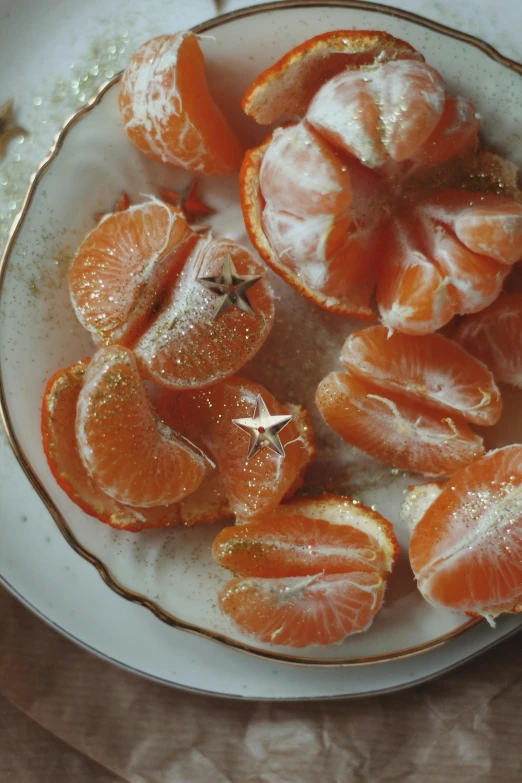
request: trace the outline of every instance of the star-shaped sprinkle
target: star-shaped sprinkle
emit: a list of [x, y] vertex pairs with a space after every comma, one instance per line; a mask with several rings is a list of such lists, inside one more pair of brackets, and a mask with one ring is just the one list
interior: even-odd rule
[[257, 452], [266, 447], [283, 457], [285, 456], [284, 447], [280, 440], [279, 433], [292, 419], [293, 415], [270, 415], [267, 407], [261, 395], [257, 395], [254, 414], [252, 418], [246, 418], [234, 419], [231, 421], [249, 435], [249, 447], [247, 456], [247, 460], [254, 456]]
[[113, 214], [117, 212], [121, 212], [125, 211], [130, 207], [131, 203], [130, 199], [128, 195], [125, 191], [122, 191], [116, 203], [114, 208], [111, 212], [105, 213], [95, 213], [94, 218], [97, 224], [107, 215]]
[[23, 127], [17, 124], [14, 118], [14, 105], [12, 99], [0, 106], [0, 161], [4, 158], [6, 153], [8, 144], [11, 139], [21, 135], [25, 136], [29, 133]]
[[219, 276], [198, 278], [198, 282], [203, 286], [218, 295], [215, 305], [213, 316], [214, 320], [222, 314], [232, 306], [236, 306], [241, 310], [251, 315], [255, 315], [247, 295], [248, 290], [261, 279], [263, 275], [239, 275], [229, 253], [225, 257], [221, 272]]
[[206, 204], [199, 198], [197, 193], [198, 183], [196, 179], [193, 179], [184, 193], [180, 193], [163, 187], [159, 187], [158, 191], [162, 200], [167, 203], [181, 210], [189, 223], [193, 223], [197, 221], [201, 218], [215, 214], [216, 210]]

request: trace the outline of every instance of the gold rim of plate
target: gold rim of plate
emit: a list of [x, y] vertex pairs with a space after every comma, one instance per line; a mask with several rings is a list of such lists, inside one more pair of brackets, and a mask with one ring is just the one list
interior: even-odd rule
[[[411, 657], [444, 645], [483, 621], [479, 619], [471, 619], [449, 633], [417, 646], [375, 656], [331, 659], [302, 657], [264, 650], [182, 620], [169, 613], [154, 601], [122, 585], [100, 559], [79, 542], [63, 516], [55, 505], [23, 452], [13, 427], [5, 397], [2, 374], [0, 369], [0, 417], [7, 433], [8, 440], [18, 462], [66, 540], [76, 552], [95, 567], [103, 580], [112, 590], [124, 598], [148, 609], [162, 621], [175, 628], [213, 641], [230, 648], [258, 658], [291, 665], [328, 668], [349, 667], [378, 664]], [[191, 28], [194, 33], [203, 33], [238, 19], [284, 9], [300, 9], [313, 6], [338, 7], [374, 12], [405, 20], [473, 46], [504, 66], [522, 75], [522, 65], [502, 55], [490, 45], [473, 36], [453, 29], [410, 12], [363, 0], [280, 0], [249, 7], [218, 16]], [[20, 211], [13, 223], [0, 262], [0, 299], [2, 294], [5, 275], [12, 252], [37, 188], [47, 170], [58, 154], [67, 135], [74, 126], [101, 101], [104, 96], [121, 78], [123, 72], [119, 72], [111, 80], [104, 84], [93, 98], [70, 117], [58, 133], [48, 155], [33, 174]]]

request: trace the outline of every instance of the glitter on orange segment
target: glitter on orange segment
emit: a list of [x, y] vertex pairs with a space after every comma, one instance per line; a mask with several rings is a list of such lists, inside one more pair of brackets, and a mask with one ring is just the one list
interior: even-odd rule
[[339, 642], [349, 635], [367, 630], [381, 606], [386, 582], [376, 573], [352, 572], [347, 574], [318, 575], [306, 577], [268, 578], [251, 577], [235, 579], [227, 583], [221, 590], [219, 596], [219, 605], [224, 614], [230, 618], [237, 630], [264, 643], [299, 648], [314, 645], [327, 645]]
[[74, 309], [81, 324], [89, 330], [98, 344], [131, 344], [152, 318], [190, 251], [199, 238], [189, 227], [180, 211], [156, 201], [150, 201], [107, 216], [94, 228], [81, 245], [69, 271], [69, 288]]
[[[234, 377], [201, 391], [174, 393], [164, 389], [160, 390], [156, 402], [159, 414], [169, 427], [189, 437], [214, 459], [223, 481], [231, 508], [236, 515], [243, 519], [256, 518], [275, 509], [283, 498], [292, 495], [302, 483], [304, 472], [315, 455], [313, 432], [306, 410], [300, 406], [281, 404], [262, 386], [246, 379]], [[284, 459], [266, 447], [247, 461], [249, 436], [236, 426], [231, 420], [253, 416], [258, 393], [262, 396], [271, 415], [293, 414], [294, 418], [280, 433], [281, 441], [285, 449]]]
[[220, 175], [239, 169], [242, 153], [240, 144], [209, 92], [205, 78], [204, 59], [196, 35], [190, 32], [179, 32], [173, 35], [159, 36], [142, 45], [132, 57], [122, 77], [119, 105], [125, 128], [132, 142], [148, 156], [160, 162], [211, 175]]
[[509, 293], [502, 296], [482, 312], [466, 317], [457, 327], [452, 337], [470, 353], [488, 366], [497, 380], [522, 389], [522, 293]]
[[[198, 237], [199, 241], [188, 258], [164, 302], [155, 320], [133, 347], [143, 376], [161, 385], [176, 389], [200, 388], [217, 382], [237, 372], [260, 348], [268, 335], [273, 324], [275, 310], [273, 293], [268, 281], [265, 268], [248, 250], [229, 239], [215, 239]], [[254, 315], [241, 311], [235, 305], [214, 320], [215, 294], [207, 290], [198, 282], [198, 278], [220, 275], [228, 253], [240, 275], [263, 275], [262, 279], [249, 289], [248, 294]]]
[[445, 416], [429, 405], [344, 373], [332, 372], [320, 382], [316, 395], [316, 403], [326, 423], [348, 442], [380, 460], [399, 468], [437, 476], [451, 475], [458, 469], [479, 458], [483, 453], [482, 439], [471, 431], [465, 421], [457, 416]]
[[384, 579], [389, 575], [398, 557], [399, 547], [391, 524], [378, 513], [347, 497], [325, 495], [319, 498], [292, 500], [252, 523], [245, 523], [223, 529], [215, 539], [212, 550], [214, 558], [220, 565], [241, 576], [276, 577], [290, 577], [342, 573], [354, 571], [378, 572]]
[[80, 457], [75, 432], [75, 426], [78, 397], [84, 381], [88, 359], [57, 372], [47, 383], [43, 398], [41, 426], [44, 451], [51, 471], [58, 484], [74, 502], [88, 514], [115, 528], [136, 532], [146, 529], [213, 522], [226, 517], [230, 514], [217, 471], [212, 471], [204, 480], [196, 492], [176, 504], [151, 508], [138, 508], [122, 504], [101, 490], [88, 473]]
[[484, 426], [496, 423], [500, 417], [502, 408], [501, 396], [490, 371], [459, 345], [439, 334], [420, 336], [410, 336], [397, 332], [390, 335], [384, 326], [373, 326], [354, 333], [348, 337], [342, 349], [341, 360], [346, 370], [354, 376], [372, 383], [387, 391], [396, 392], [431, 406], [435, 410], [461, 417], [472, 423]]
[[78, 397], [76, 424], [76, 435], [81, 458], [91, 478], [109, 495], [122, 503], [144, 507], [160, 506], [174, 503], [195, 492], [214, 466], [204, 454], [188, 440], [174, 434], [157, 416], [149, 400], [146, 388], [139, 375], [135, 359], [131, 351], [121, 346], [112, 346], [99, 350], [88, 365], [83, 386]]
[[433, 501], [414, 528], [410, 545], [410, 562], [416, 578], [418, 587], [425, 599], [434, 605], [485, 617], [491, 621], [502, 612], [522, 612], [522, 445], [512, 445], [488, 453], [480, 460], [456, 473]]

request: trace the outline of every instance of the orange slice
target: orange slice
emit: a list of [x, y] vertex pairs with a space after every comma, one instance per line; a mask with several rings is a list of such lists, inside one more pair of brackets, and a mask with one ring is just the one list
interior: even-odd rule
[[294, 499], [254, 522], [224, 528], [215, 539], [212, 551], [216, 562], [239, 576], [290, 577], [342, 573], [354, 571], [376, 572], [385, 578], [389, 575], [398, 557], [399, 547], [391, 524], [378, 513], [346, 497], [327, 495], [316, 499]]
[[415, 401], [395, 392], [391, 392], [347, 374], [332, 372], [320, 382], [316, 396], [316, 403], [325, 421], [348, 442], [380, 460], [396, 467], [437, 476], [451, 475], [458, 469], [479, 458], [483, 453], [482, 439], [471, 431], [466, 423], [458, 417], [444, 416], [419, 401]]
[[230, 513], [217, 471], [212, 471], [203, 481], [198, 490], [177, 504], [152, 508], [140, 508], [123, 505], [101, 490], [88, 473], [80, 457], [75, 434], [75, 426], [78, 397], [84, 381], [88, 359], [58, 372], [49, 380], [44, 394], [42, 408], [42, 433], [44, 449], [50, 469], [58, 484], [76, 504], [88, 514], [115, 528], [136, 532], [146, 529], [213, 522], [227, 517]]
[[490, 452], [480, 460], [456, 473], [429, 507], [414, 529], [410, 545], [410, 560], [420, 592], [432, 604], [483, 616], [491, 620], [501, 612], [522, 611], [522, 445], [512, 445]]
[[[201, 238], [184, 264], [182, 272], [176, 279], [155, 320], [133, 347], [143, 376], [161, 385], [176, 389], [198, 388], [215, 383], [237, 372], [259, 350], [269, 333], [274, 321], [274, 295], [268, 282], [264, 266], [247, 250], [230, 239]], [[228, 253], [239, 275], [260, 275], [264, 277], [247, 292], [254, 315], [247, 313], [234, 306], [214, 319], [216, 295], [206, 289], [198, 282], [198, 278], [219, 276]]]
[[[231, 507], [236, 515], [245, 519], [256, 518], [275, 509], [284, 497], [293, 494], [301, 484], [303, 474], [315, 453], [312, 428], [306, 410], [300, 406], [282, 405], [263, 387], [246, 379], [234, 377], [201, 391], [173, 393], [164, 389], [159, 392], [156, 404], [161, 418], [173, 429], [186, 435], [211, 454], [221, 475]], [[271, 415], [293, 414], [294, 419], [279, 433], [286, 453], [284, 459], [265, 447], [247, 461], [249, 436], [233, 423], [233, 419], [251, 417], [254, 413], [257, 395], [261, 395]]]
[[142, 45], [132, 57], [122, 77], [119, 99], [119, 106], [125, 129], [132, 142], [149, 157], [155, 160], [206, 174], [218, 175], [233, 171], [240, 166], [242, 152], [239, 142], [208, 91], [204, 69], [204, 59], [196, 35], [190, 32], [179, 32], [173, 35], [159, 36]]
[[84, 384], [78, 398], [76, 425], [76, 432], [81, 458], [91, 478], [108, 494], [120, 502], [143, 507], [161, 506], [174, 503], [195, 491], [213, 466], [206, 456], [185, 438], [176, 436], [155, 414], [140, 376], [132, 352], [120, 345], [98, 350], [87, 368]]
[[259, 75], [247, 92], [243, 100], [243, 111], [263, 125], [268, 125], [285, 116], [304, 116], [311, 99], [321, 86], [335, 75], [351, 68], [358, 68], [397, 59], [424, 59], [409, 44], [381, 31], [366, 31], [340, 30], [322, 34], [308, 40], [291, 50], [282, 58]]
[[381, 166], [387, 161], [403, 162], [419, 151], [432, 134], [442, 116], [446, 99], [444, 83], [435, 69], [423, 62], [407, 60], [385, 62], [374, 68], [355, 71], [343, 71], [325, 83], [314, 96], [307, 110], [306, 118], [319, 133], [337, 147], [354, 156], [371, 169]]
[[241, 578], [232, 580], [223, 587], [219, 595], [220, 609], [229, 617], [240, 632], [247, 634], [264, 643], [300, 648], [312, 645], [327, 645], [342, 641], [348, 635], [367, 630], [382, 603], [386, 582], [376, 573], [352, 572], [348, 574], [332, 574], [321, 576], [276, 578]]
[[472, 103], [464, 98], [459, 96], [454, 98], [447, 97], [442, 114], [438, 123], [424, 144], [412, 155], [408, 156], [417, 168], [428, 168], [439, 164], [451, 159], [468, 147], [476, 137], [480, 128], [480, 117]]
[[459, 324], [452, 337], [470, 353], [488, 366], [497, 380], [522, 388], [522, 294], [510, 293], [502, 296], [482, 312], [467, 317]]
[[347, 371], [358, 378], [375, 384], [387, 391], [396, 392], [450, 414], [456, 414], [475, 424], [492, 425], [500, 418], [502, 407], [501, 397], [492, 375], [486, 367], [454, 342], [438, 334], [433, 334], [416, 337], [398, 333], [389, 335], [383, 326], [373, 326], [354, 333], [348, 337], [342, 349], [341, 360]]
[[198, 238], [189, 228], [181, 212], [156, 201], [151, 201], [108, 216], [89, 234], [82, 244], [69, 270], [69, 286], [73, 305], [80, 323], [90, 331], [97, 343], [111, 343], [130, 344], [150, 321], [183, 262]]

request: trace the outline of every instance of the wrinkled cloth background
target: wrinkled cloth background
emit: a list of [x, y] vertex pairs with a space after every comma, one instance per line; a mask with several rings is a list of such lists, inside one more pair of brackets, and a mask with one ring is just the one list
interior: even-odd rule
[[[166, 688], [118, 669], [59, 636], [0, 587], [0, 783], [324, 783], [392, 783], [438, 783], [458, 776], [459, 783], [515, 783], [522, 780], [522, 637], [521, 633], [446, 676], [408, 691], [367, 699], [298, 704], [240, 702], [201, 696]], [[522, 60], [522, 15], [518, 0], [395, 0], [395, 4], [482, 37], [512, 58]], [[227, 12], [248, 4], [245, 0], [223, 0], [215, 5]]]

